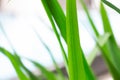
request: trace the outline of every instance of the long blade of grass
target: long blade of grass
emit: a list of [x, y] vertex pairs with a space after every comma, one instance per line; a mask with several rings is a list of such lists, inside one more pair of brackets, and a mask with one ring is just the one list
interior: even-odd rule
[[22, 68], [23, 68], [28, 75], [30, 79], [31, 80], [42, 80], [39, 78], [35, 75], [28, 69], [26, 67], [22, 62], [20, 57], [16, 54], [14, 56], [21, 67]]
[[101, 0], [101, 1], [114, 10], [120, 14], [120, 9], [110, 2], [106, 0]]
[[103, 54], [103, 56], [107, 64], [112, 75], [115, 80], [118, 80], [120, 77], [120, 69], [119, 68], [120, 64], [119, 59], [120, 61], [120, 52], [117, 44], [114, 37], [111, 27], [107, 14], [106, 10], [105, 9], [103, 4], [101, 2], [100, 5], [100, 10], [103, 23], [104, 29], [104, 31], [110, 33], [111, 35], [110, 39], [108, 41], [105, 45], [106, 46], [100, 47]]
[[86, 80], [93, 80], [95, 79], [91, 72], [89, 67], [83, 54], [80, 44], [79, 36], [78, 25], [77, 17], [76, 4], [76, 0], [67, 0], [67, 9], [65, 10], [67, 10], [66, 14], [67, 12], [66, 22], [67, 38], [68, 52], [69, 68], [69, 79], [72, 80], [81, 80], [79, 79]]
[[100, 35], [97, 29], [96, 28], [96, 27], [91, 17], [88, 9], [84, 1], [83, 0], [79, 0], [86, 14], [91, 25], [94, 31], [96, 37], [99, 37]]
[[68, 72], [68, 61], [67, 56], [64, 49], [60, 39], [60, 37], [56, 28], [54, 21], [52, 17], [52, 15], [50, 11], [49, 7], [47, 3], [47, 0], [41, 0], [44, 7], [46, 11], [48, 17], [51, 23], [56, 36], [60, 45], [62, 51], [63, 59], [64, 57], [65, 66]]
[[29, 59], [27, 59], [31, 62], [40, 70], [47, 80], [57, 80], [55, 74], [54, 74], [46, 69], [45, 67], [38, 63]]
[[13, 54], [9, 52], [5, 49], [1, 47], [0, 48], [0, 52], [4, 54], [11, 62], [20, 80], [29, 80], [29, 79], [22, 71], [20, 67], [18, 61], [17, 63], [16, 58], [12, 55]]
[[78, 25], [76, 17], [77, 18], [76, 14], [77, 16], [76, 9], [76, 0], [67, 0], [67, 12], [66, 23], [67, 27], [66, 25], [67, 32], [67, 36], [68, 52], [69, 68], [69, 76], [70, 80], [79, 80], [81, 78], [84, 80], [86, 79], [86, 77], [84, 69], [82, 57], [82, 53], [80, 47], [79, 39], [78, 35], [79, 37], [78, 33], [79, 35], [78, 30]]
[[66, 18], [64, 13], [59, 3], [58, 4], [58, 0], [44, 0], [48, 6], [51, 13], [56, 23], [57, 24], [60, 31], [65, 41], [66, 41]]
[[63, 74], [58, 65], [57, 62], [56, 62], [51, 50], [50, 49], [47, 45], [41, 38], [38, 33], [35, 29], [33, 29], [36, 34], [36, 35], [45, 48], [48, 52], [53, 62], [56, 69], [56, 70], [60, 76], [61, 78], [61, 80], [65, 80]]
[[104, 31], [107, 32], [111, 33], [112, 35], [108, 41], [107, 44], [106, 44], [109, 50], [109, 52], [113, 60], [113, 61], [117, 67], [120, 72], [120, 70], [119, 65], [120, 67], [120, 60], [119, 62], [120, 58], [120, 51], [116, 41], [114, 37], [113, 31], [112, 31], [110, 23], [105, 9], [103, 4], [101, 2], [101, 14], [104, 28]]

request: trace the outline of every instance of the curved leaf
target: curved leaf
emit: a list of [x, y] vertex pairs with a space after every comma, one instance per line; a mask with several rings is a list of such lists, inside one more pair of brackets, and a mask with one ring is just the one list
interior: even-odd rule
[[1, 47], [0, 48], [0, 52], [2, 52], [11, 62], [20, 80], [29, 80], [29, 79], [22, 71], [20, 65], [19, 67], [19, 62], [17, 62], [16, 58], [8, 51], [5, 49]]

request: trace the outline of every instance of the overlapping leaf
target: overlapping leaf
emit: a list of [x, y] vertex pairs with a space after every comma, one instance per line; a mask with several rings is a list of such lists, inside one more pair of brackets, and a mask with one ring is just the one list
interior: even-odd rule
[[[63, 47], [62, 43], [60, 39], [60, 36], [56, 28], [58, 27], [55, 26], [54, 19], [52, 17], [52, 12], [50, 10], [51, 6], [50, 8], [47, 1], [49, 0], [42, 0], [41, 0], [46, 12], [49, 19], [52, 25], [54, 31], [57, 38], [62, 51], [63, 59], [64, 57], [65, 66], [68, 72], [68, 61], [66, 53]], [[56, 2], [51, 3], [56, 5], [58, 3]], [[62, 17], [60, 15], [55, 18]], [[56, 14], [58, 13], [57, 11]], [[50, 0], [51, 2], [52, 0]], [[52, 1], [56, 1], [54, 0]], [[61, 28], [60, 30], [62, 30]], [[53, 6], [53, 5], [52, 4], [52, 6]], [[65, 38], [64, 37], [64, 39], [65, 39]]]
[[[51, 14], [55, 21], [58, 26], [59, 29], [62, 35], [62, 36], [66, 42], [66, 18], [62, 9], [60, 5], [57, 0], [44, 0], [45, 3], [48, 7], [51, 13]], [[43, 3], [43, 0], [42, 1]]]
[[[95, 46], [91, 52], [90, 53], [90, 54], [87, 59], [88, 64], [91, 65], [93, 61], [97, 55], [98, 52], [100, 52], [100, 50], [98, 46], [96, 44]], [[102, 36], [100, 36], [97, 40], [97, 44], [98, 42], [100, 46], [103, 47], [109, 39], [111, 35], [112, 34], [107, 33], [105, 34]]]
[[[109, 63], [114, 65], [109, 65], [109, 67], [114, 66], [115, 69], [116, 67], [116, 72], [113, 70], [112, 69], [113, 68], [108, 68], [111, 69], [111, 70], [110, 71], [114, 71], [112, 73], [114, 78], [117, 79], [119, 79], [120, 77], [120, 70], [119, 65], [120, 67], [120, 60], [119, 62], [120, 58], [120, 51], [115, 39], [114, 36], [110, 23], [105, 9], [103, 4], [101, 2], [100, 9], [101, 15], [103, 23], [105, 33], [106, 32], [111, 33], [111, 37], [110, 38], [104, 47], [102, 47], [104, 54], [103, 54], [106, 60], [109, 60], [108, 65]], [[116, 77], [114, 74], [118, 73], [119, 73]]]
[[7, 58], [8, 56], [8, 58], [11, 62], [16, 72], [17, 73], [20, 80], [29, 80], [29, 79], [22, 71], [20, 65], [19, 67], [19, 62], [17, 62], [15, 57], [9, 52], [3, 48], [1, 46], [0, 48], [0, 52], [3, 53]]

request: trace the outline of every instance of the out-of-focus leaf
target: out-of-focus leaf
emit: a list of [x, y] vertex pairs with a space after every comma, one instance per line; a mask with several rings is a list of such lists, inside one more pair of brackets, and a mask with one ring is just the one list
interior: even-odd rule
[[110, 54], [114, 62], [118, 67], [119, 71], [120, 71], [119, 65], [120, 67], [120, 60], [119, 62], [120, 58], [120, 51], [116, 41], [114, 37], [114, 35], [112, 31], [110, 23], [108, 18], [107, 15], [106, 11], [102, 3], [101, 4], [101, 14], [103, 22], [104, 30], [106, 32], [108, 32], [112, 34], [109, 40], [108, 41], [107, 46], [109, 49]]
[[[112, 70], [112, 68], [111, 67], [110, 69], [111, 65], [108, 65], [108, 66], [110, 70], [110, 71], [114, 71], [112, 72], [111, 72], [114, 78], [115, 80], [120, 79], [120, 67], [119, 69], [120, 65], [120, 60], [119, 62], [120, 58], [120, 51], [118, 46], [115, 40], [113, 32], [111, 28], [110, 22], [109, 21], [108, 16], [103, 4], [101, 2], [100, 6], [100, 10], [103, 23], [105, 33], [107, 33], [107, 32], [111, 34], [111, 35], [110, 39], [109, 39], [104, 47], [102, 47], [102, 49], [103, 51], [101, 52], [105, 52], [103, 54], [106, 60], [107, 63], [110, 64], [114, 64], [111, 66], [115, 66], [113, 67], [117, 69], [116, 70]], [[119, 74], [117, 76], [114, 74]], [[109, 61], [108, 63], [107, 61], [108, 59]]]
[[16, 59], [13, 54], [12, 56], [12, 53], [11, 53], [5, 49], [1, 47], [0, 48], [0, 52], [4, 54], [11, 62], [20, 80], [29, 80], [29, 79], [24, 73], [21, 69], [20, 65], [19, 67], [19, 61], [18, 63]]
[[30, 70], [26, 68], [27, 67], [23, 65], [25, 64], [23, 64], [20, 57], [15, 53], [14, 57], [15, 57], [17, 62], [18, 62], [21, 67], [22, 68], [23, 68], [28, 75], [30, 79], [31, 80], [42, 80], [40, 78], [33, 74]]
[[[90, 54], [87, 59], [88, 64], [91, 65], [97, 54], [100, 50], [98, 46], [96, 45], [90, 53]], [[106, 43], [110, 37], [111, 35], [109, 33], [105, 33], [103, 36], [99, 37], [97, 41], [102, 48]]]
[[14, 52], [15, 52], [15, 50], [13, 46], [11, 41], [5, 31], [3, 26], [1, 22], [0, 23], [0, 29], [5, 37], [7, 39], [8, 43]]
[[57, 80], [55, 74], [53, 74], [53, 73], [49, 71], [44, 67], [40, 64], [34, 61], [30, 60], [29, 61], [31, 62], [40, 70], [47, 80]]
[[79, 0], [85, 12], [90, 23], [94, 31], [96, 37], [99, 37], [100, 35], [97, 29], [96, 28], [95, 24], [94, 23], [94, 22], [91, 17], [88, 9], [84, 1], [85, 0]]
[[57, 62], [56, 62], [51, 50], [50, 49], [47, 45], [41, 38], [35, 29], [33, 29], [36, 34], [36, 35], [45, 48], [48, 52], [53, 62], [56, 69], [56, 70], [60, 76], [61, 78], [61, 80], [65, 80], [63, 74], [58, 65]]

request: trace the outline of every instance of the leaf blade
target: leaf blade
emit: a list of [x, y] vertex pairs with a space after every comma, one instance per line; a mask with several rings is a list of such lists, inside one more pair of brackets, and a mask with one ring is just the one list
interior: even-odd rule
[[29, 59], [28, 60], [34, 64], [42, 73], [46, 78], [48, 80], [57, 80], [54, 74], [46, 69], [46, 68], [37, 62]]
[[0, 48], [0, 52], [2, 52], [11, 62], [20, 80], [29, 80], [27, 76], [23, 73], [18, 63], [17, 61], [16, 63], [16, 60], [14, 56], [8, 51], [5, 49], [1, 47]]
[[57, 0], [46, 0], [46, 4], [47, 3], [51, 13], [56, 23], [57, 24], [60, 31], [62, 35], [62, 36], [66, 42], [66, 18], [64, 13], [60, 5]]
[[107, 32], [111, 34], [111, 36], [109, 40], [107, 42], [105, 46], [101, 48], [103, 53], [103, 56], [106, 61], [107, 65], [108, 63], [109, 70], [110, 70], [112, 75], [115, 80], [119, 79], [120, 77], [120, 69], [119, 68], [120, 64], [119, 59], [120, 61], [120, 51], [118, 46], [115, 40], [113, 32], [111, 26], [111, 24], [110, 24], [108, 16], [104, 6], [101, 2], [100, 4], [100, 9], [102, 21], [103, 22], [104, 32]]
[[86, 14], [91, 26], [94, 31], [96, 37], [99, 37], [100, 35], [97, 29], [96, 28], [96, 27], [94, 23], [94, 22], [91, 17], [88, 9], [84, 1], [83, 0], [79, 0]]
[[120, 9], [108, 1], [106, 0], [101, 0], [101, 1], [114, 10], [120, 14]]
[[94, 78], [90, 69], [87, 63], [83, 53], [80, 45], [79, 34], [78, 26], [77, 15], [76, 4], [76, 0], [67, 0], [67, 10], [66, 14], [67, 12], [66, 22], [67, 38], [68, 52], [69, 68], [69, 79], [72, 80], [80, 80], [82, 77], [82, 80], [87, 80], [92, 79], [92, 80], [96, 79]]
[[63, 58], [64, 60], [65, 66], [68, 72], [68, 61], [66, 53], [61, 42], [59, 33], [58, 32], [55, 25], [54, 21], [52, 17], [52, 15], [50, 11], [49, 7], [46, 1], [47, 0], [41, 0], [46, 12], [49, 19], [52, 25], [54, 31], [59, 43], [60, 47], [62, 51]]

